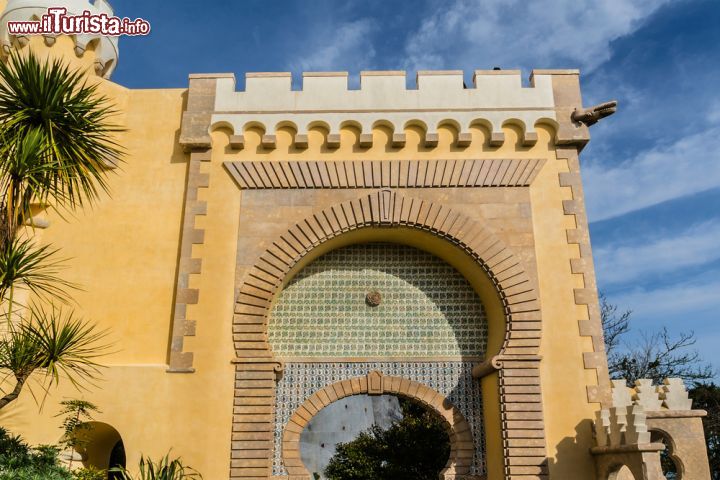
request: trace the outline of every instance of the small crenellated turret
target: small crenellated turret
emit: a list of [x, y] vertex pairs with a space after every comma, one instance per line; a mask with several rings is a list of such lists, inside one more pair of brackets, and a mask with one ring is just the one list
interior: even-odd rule
[[[61, 35], [48, 34], [36, 35], [11, 34], [8, 28], [8, 22], [17, 22], [38, 21], [47, 14], [48, 8], [65, 7], [68, 15], [81, 15], [86, 10], [92, 15], [113, 15], [113, 9], [106, 0], [29, 0], [8, 0], [0, 18], [0, 54], [4, 59], [14, 50], [21, 51], [26, 48], [32, 49], [38, 55], [56, 58], [64, 57], [73, 64], [84, 68], [104, 78], [109, 78], [117, 65], [118, 57], [118, 38], [95, 34]], [[0, 8], [6, 2], [0, 1]]]

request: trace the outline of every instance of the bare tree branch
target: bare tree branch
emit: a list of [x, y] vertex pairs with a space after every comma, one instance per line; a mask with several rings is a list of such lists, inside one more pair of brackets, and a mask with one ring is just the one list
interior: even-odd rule
[[629, 332], [630, 328], [629, 322], [632, 311], [628, 310], [622, 312], [618, 312], [618, 306], [610, 303], [603, 292], [599, 292], [599, 298], [600, 304], [602, 325], [604, 334], [605, 349], [607, 354], [610, 355], [617, 348], [622, 336]]

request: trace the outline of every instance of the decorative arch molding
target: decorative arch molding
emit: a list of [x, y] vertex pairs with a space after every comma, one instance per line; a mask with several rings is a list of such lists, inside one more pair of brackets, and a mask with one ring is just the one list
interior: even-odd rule
[[249, 338], [244, 326], [256, 321], [265, 333], [267, 326], [267, 317], [273, 300], [296, 265], [311, 251], [320, 245], [343, 234], [364, 228], [408, 227], [421, 230], [448, 241], [469, 255], [485, 273], [498, 293], [506, 321], [505, 334], [502, 347], [491, 363], [499, 367], [504, 361], [519, 360], [538, 360], [539, 345], [524, 341], [532, 337], [530, 332], [540, 332], [542, 324], [538, 297], [534, 282], [524, 269], [522, 262], [497, 236], [474, 220], [441, 204], [404, 196], [386, 188], [347, 202], [332, 206], [297, 223], [272, 243], [247, 274], [237, 294], [234, 322], [234, 343], [238, 359], [273, 357], [267, 338]]
[[525, 270], [522, 260], [484, 225], [439, 203], [405, 196], [395, 190], [383, 189], [326, 208], [300, 221], [276, 238], [245, 275], [237, 293], [233, 325], [233, 337], [236, 354], [236, 383], [232, 443], [231, 478], [269, 478], [271, 469], [268, 459], [272, 457], [273, 420], [276, 374], [282, 371], [282, 363], [274, 356], [267, 338], [268, 318], [273, 300], [306, 256], [325, 243], [346, 234], [364, 229], [406, 228], [419, 230], [449, 242], [467, 255], [483, 271], [497, 293], [504, 318], [504, 334], [499, 351], [473, 370], [477, 379], [497, 371], [498, 379], [492, 402], [499, 402], [499, 431], [496, 436], [502, 457], [504, 476], [531, 479], [547, 479], [547, 463], [539, 368], [539, 344], [542, 324], [540, 307], [535, 281]]
[[284, 465], [291, 478], [311, 480], [310, 475], [300, 457], [300, 438], [302, 432], [312, 418], [322, 409], [332, 403], [348, 396], [366, 394], [375, 395], [390, 394], [418, 401], [441, 417], [448, 433], [450, 444], [450, 453], [448, 461], [441, 474], [441, 478], [456, 479], [458, 475], [466, 475], [470, 472], [474, 451], [472, 434], [469, 424], [460, 411], [442, 394], [427, 386], [415, 381], [395, 376], [385, 376], [376, 370], [367, 375], [344, 380], [327, 386], [314, 393], [293, 413], [283, 432], [282, 455]]

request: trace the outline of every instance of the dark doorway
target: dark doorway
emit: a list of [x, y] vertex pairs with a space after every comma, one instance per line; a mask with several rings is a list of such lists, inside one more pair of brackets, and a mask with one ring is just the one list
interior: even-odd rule
[[[121, 439], [116, 442], [111, 451], [109, 459], [109, 468], [112, 469], [118, 467], [126, 468], [126, 457], [124, 445]], [[122, 478], [120, 473], [116, 472], [108, 472], [108, 480], [121, 480]]]

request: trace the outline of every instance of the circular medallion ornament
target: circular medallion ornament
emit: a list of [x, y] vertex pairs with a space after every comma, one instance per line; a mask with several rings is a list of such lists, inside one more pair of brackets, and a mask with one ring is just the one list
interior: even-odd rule
[[382, 298], [380, 292], [376, 290], [371, 290], [373, 291], [368, 292], [365, 299], [367, 305], [371, 307], [377, 307], [381, 302]]

